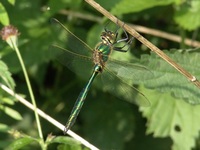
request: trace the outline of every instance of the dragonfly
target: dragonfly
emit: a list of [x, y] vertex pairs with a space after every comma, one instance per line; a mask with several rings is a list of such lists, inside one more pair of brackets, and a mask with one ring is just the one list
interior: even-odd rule
[[[53, 53], [59, 61], [65, 65], [74, 72], [78, 74], [85, 74], [90, 75], [89, 79], [87, 83], [80, 93], [75, 103], [64, 129], [64, 135], [73, 126], [82, 107], [88, 93], [95, 78], [100, 74], [102, 79], [103, 85], [114, 95], [121, 99], [125, 99], [132, 103], [143, 106], [149, 106], [150, 102], [143, 93], [133, 86], [129, 84], [122, 79], [122, 76], [130, 76], [126, 78], [132, 79], [132, 78], [136, 79], [142, 77], [140, 76], [145, 76], [145, 71], [149, 71], [146, 67], [139, 65], [127, 62], [117, 60], [110, 58], [111, 52], [115, 51], [124, 53], [127, 52], [132, 42], [132, 38], [129, 38], [125, 30], [124, 31], [126, 37], [124, 38], [118, 39], [118, 30], [119, 28], [114, 31], [109, 30], [105, 27], [103, 31], [100, 36], [100, 42], [93, 48], [92, 48], [79, 38], [60, 22], [57, 19], [53, 18], [52, 21], [61, 27], [64, 32], [67, 36], [70, 42], [65, 46], [68, 48], [63, 48], [56, 44], [52, 45], [52, 49]], [[119, 43], [123, 43], [122, 47], [118, 45]], [[135, 70], [139, 72], [138, 76]], [[137, 95], [137, 99], [133, 98]]]

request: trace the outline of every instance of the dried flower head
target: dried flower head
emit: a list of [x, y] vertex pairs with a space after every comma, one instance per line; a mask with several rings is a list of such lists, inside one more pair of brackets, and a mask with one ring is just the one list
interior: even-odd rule
[[6, 41], [11, 47], [12, 49], [15, 43], [15, 47], [17, 44], [17, 37], [20, 33], [19, 34], [18, 29], [11, 25], [7, 25], [9, 26], [5, 26], [0, 32], [0, 36], [2, 37], [2, 40]]

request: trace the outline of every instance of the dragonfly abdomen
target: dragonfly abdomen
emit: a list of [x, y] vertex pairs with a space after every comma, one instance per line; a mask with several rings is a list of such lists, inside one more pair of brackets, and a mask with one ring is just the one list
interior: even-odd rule
[[67, 123], [64, 130], [64, 133], [68, 133], [66, 132], [72, 127], [75, 122], [76, 119], [82, 107], [87, 95], [92, 83], [94, 79], [98, 74], [100, 72], [101, 68], [100, 66], [96, 65], [94, 68], [94, 70], [88, 82], [84, 88], [83, 88], [76, 101], [71, 113]]

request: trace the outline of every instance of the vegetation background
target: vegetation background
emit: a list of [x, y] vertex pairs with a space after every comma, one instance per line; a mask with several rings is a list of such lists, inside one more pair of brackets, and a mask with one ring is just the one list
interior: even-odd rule
[[[151, 103], [150, 107], [137, 106], [121, 100], [112, 95], [96, 84], [92, 86], [81, 112], [72, 130], [97, 147], [101, 149], [131, 149], [144, 150], [148, 149], [161, 150], [179, 150], [200, 149], [200, 140], [199, 136], [200, 122], [199, 89], [160, 58], [151, 52], [145, 46], [134, 40], [131, 49], [128, 53], [115, 57], [127, 61], [136, 60], [150, 69], [155, 76], [149, 80], [145, 80], [140, 82], [132, 81], [132, 83], [146, 95]], [[72, 72], [66, 67], [56, 61], [49, 51], [49, 47], [62, 35], [53, 31], [51, 18], [56, 18], [87, 43], [93, 47], [99, 39], [99, 35], [107, 21], [105, 17], [100, 14], [84, 1], [80, 0], [36, 0], [32, 1], [22, 0], [18, 1], [12, 0], [0, 0], [0, 27], [11, 24], [18, 28], [20, 35], [18, 38], [18, 45], [28, 72], [38, 107], [61, 123], [65, 124], [76, 99], [80, 91], [86, 83], [88, 78], [83, 75], [79, 76]], [[122, 20], [127, 23], [155, 29], [176, 35], [181, 37], [181, 42], [177, 43], [158, 36], [154, 36], [147, 32], [144, 36], [171, 57], [178, 63], [200, 79], [199, 51], [198, 46], [193, 47], [184, 43], [184, 39], [188, 38], [199, 41], [200, 37], [198, 33], [198, 29], [200, 25], [200, 0], [167, 0], [163, 1], [151, 0], [95, 0], [106, 9]], [[32, 111], [1, 90], [0, 91], [0, 149], [41, 149], [41, 143], [38, 142], [38, 137], [37, 128], [34, 115]], [[5, 78], [16, 84], [14, 89], [16, 93], [21, 93], [26, 99], [30, 99], [23, 73], [15, 52], [4, 41], [0, 41], [0, 51], [1, 59], [0, 68], [1, 82], [5, 83]], [[79, 143], [69, 138], [65, 137], [61, 131], [44, 119], [41, 119], [42, 131], [45, 139], [49, 139], [45, 143], [47, 149], [87, 149]], [[53, 137], [50, 134], [61, 138], [62, 140], [52, 141]], [[59, 46], [65, 47], [65, 43]]]

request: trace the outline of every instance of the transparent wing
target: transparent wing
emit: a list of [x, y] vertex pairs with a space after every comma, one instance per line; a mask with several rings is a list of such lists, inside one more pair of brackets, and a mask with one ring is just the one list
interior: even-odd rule
[[56, 36], [56, 40], [54, 45], [58, 45], [65, 48], [66, 49], [73, 52], [77, 53], [81, 55], [90, 56], [93, 51], [93, 49], [89, 46], [82, 40], [79, 38], [66, 27], [60, 22], [56, 19], [55, 18], [51, 19], [53, 31], [54, 31]]
[[105, 68], [105, 69], [102, 74], [102, 79], [104, 86], [104, 88], [110, 92], [114, 95], [123, 100], [125, 99], [126, 100], [129, 102], [136, 104], [140, 106], [149, 106], [150, 104], [150, 103], [143, 93], [142, 93], [134, 87], [126, 83], [125, 81], [118, 77], [114, 74]]
[[112, 71], [115, 75], [122, 78], [129, 79], [136, 81], [135, 83], [139, 83], [139, 81], [141, 81], [151, 79], [153, 78], [153, 74], [149, 69], [144, 66], [132, 63], [120, 61], [113, 59], [110, 58], [108, 62], [106, 64], [106, 68], [107, 68]]
[[93, 70], [93, 67], [94, 65], [91, 58], [87, 56], [81, 55], [68, 50], [60, 47], [56, 45], [52, 45], [51, 48], [52, 55], [55, 56], [56, 59], [64, 65], [68, 67], [70, 70], [74, 72], [78, 75], [88, 77], [90, 76]]

